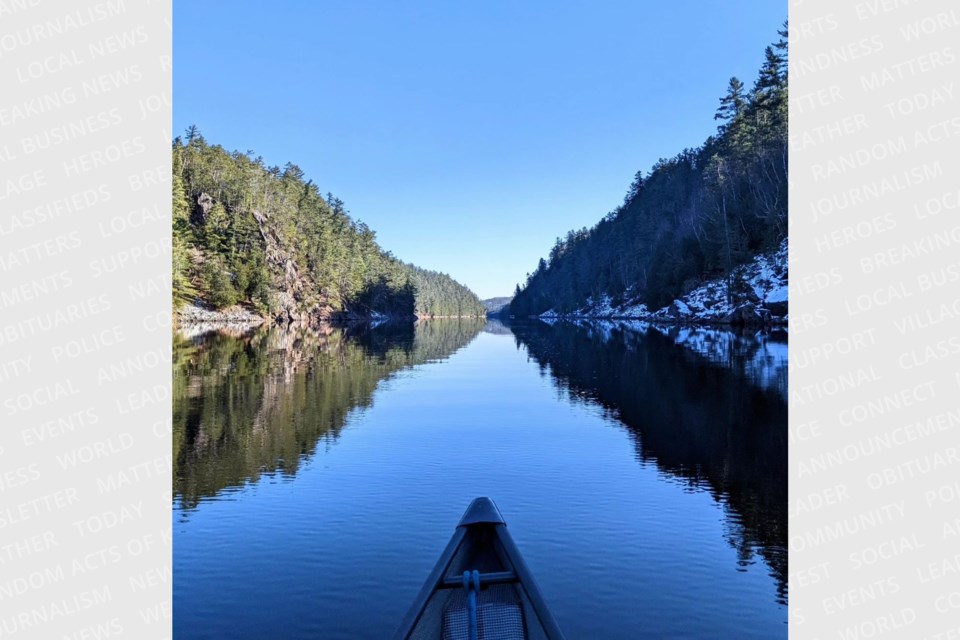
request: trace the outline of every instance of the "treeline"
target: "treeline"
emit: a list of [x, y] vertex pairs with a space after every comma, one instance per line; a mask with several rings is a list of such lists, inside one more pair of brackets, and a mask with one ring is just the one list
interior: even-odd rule
[[466, 287], [445, 274], [427, 270], [408, 264], [412, 284], [416, 292], [416, 313], [420, 316], [482, 316], [486, 313], [484, 306], [476, 294]]
[[366, 224], [352, 219], [339, 198], [325, 194], [294, 164], [267, 166], [261, 157], [208, 144], [196, 127], [189, 127], [184, 137], [173, 140], [173, 293], [175, 307], [198, 298], [218, 308], [244, 303], [271, 317], [323, 317], [341, 314], [368, 315], [374, 312], [407, 317], [431, 309], [465, 309], [463, 315], [475, 315], [482, 306], [473, 292], [446, 275], [422, 270], [405, 263], [380, 247], [373, 232]]
[[622, 203], [592, 228], [571, 232], [559, 239], [522, 286], [518, 283], [510, 313], [529, 315], [551, 310], [567, 313], [583, 306], [588, 298], [598, 300], [606, 294], [616, 303], [641, 302], [653, 310], [664, 306], [707, 279], [721, 276], [760, 252], [774, 248], [787, 235], [787, 27], [785, 22], [778, 41], [766, 48], [764, 62], [750, 90], [737, 77], [731, 79], [714, 117], [721, 122], [717, 132], [696, 149], [686, 149], [671, 159], [660, 159], [646, 176], [638, 171]]

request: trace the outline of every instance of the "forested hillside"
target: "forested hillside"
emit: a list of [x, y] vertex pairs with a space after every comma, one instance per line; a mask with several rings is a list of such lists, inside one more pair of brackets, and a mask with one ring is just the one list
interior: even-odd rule
[[374, 232], [364, 223], [351, 219], [342, 201], [328, 193], [324, 197], [315, 183], [291, 162], [283, 168], [268, 166], [251, 152], [229, 152], [219, 145], [209, 145], [194, 126], [173, 142], [173, 293], [175, 306], [198, 299], [218, 309], [242, 302], [264, 315], [287, 321], [312, 321], [346, 316], [483, 315], [483, 306], [473, 292], [446, 275], [405, 264], [377, 244]]
[[427, 270], [408, 264], [409, 278], [415, 290], [416, 315], [421, 316], [483, 316], [485, 312], [483, 304], [472, 291], [445, 274]]
[[[714, 117], [720, 122], [717, 132], [696, 149], [686, 149], [670, 159], [660, 159], [646, 175], [638, 171], [622, 203], [592, 228], [572, 231], [560, 239], [522, 285], [518, 285], [510, 313], [536, 316], [549, 310], [562, 314], [584, 306], [588, 300], [609, 299], [613, 305], [642, 304], [655, 311], [709, 279], [732, 273], [734, 268], [762, 252], [775, 250], [787, 234], [787, 31], [785, 23], [778, 41], [765, 49], [765, 60], [751, 89], [735, 77], [731, 79]], [[733, 299], [742, 286], [728, 278], [727, 297]]]

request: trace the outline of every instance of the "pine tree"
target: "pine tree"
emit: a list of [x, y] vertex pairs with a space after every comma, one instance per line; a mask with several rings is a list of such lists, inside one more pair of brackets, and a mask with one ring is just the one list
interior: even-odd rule
[[193, 266], [189, 253], [189, 245], [192, 238], [192, 231], [189, 224], [189, 206], [183, 182], [180, 173], [182, 166], [179, 150], [179, 139], [175, 144], [171, 190], [172, 190], [172, 218], [173, 222], [172, 237], [172, 290], [174, 305], [179, 306], [197, 294], [192, 284], [193, 274]]
[[239, 297], [233, 283], [225, 261], [222, 256], [214, 254], [206, 256], [201, 274], [201, 278], [207, 300], [219, 309], [238, 303]]
[[781, 29], [777, 31], [779, 40], [773, 45], [777, 52], [780, 64], [778, 68], [778, 74], [781, 79], [781, 84], [787, 84], [788, 60], [788, 21], [785, 20]]
[[539, 314], [551, 308], [562, 313], [582, 307], [588, 298], [608, 295], [615, 300], [643, 301], [653, 310], [680, 296], [688, 283], [723, 276], [759, 251], [774, 248], [787, 233], [787, 35], [785, 22], [778, 41], [765, 49], [764, 63], [750, 92], [736, 76], [730, 79], [715, 114], [719, 129], [698, 148], [684, 150], [672, 158], [658, 160], [648, 173], [638, 171], [621, 204], [602, 218], [593, 228], [569, 232], [565, 238], [558, 238], [549, 251], [548, 269], [537, 268], [516, 288], [511, 314]]
[[191, 281], [192, 265], [189, 253], [189, 247], [186, 241], [179, 235], [175, 233], [172, 238], [172, 291], [174, 307], [178, 307], [195, 296], [196, 291]]
[[776, 52], [772, 46], [766, 46], [765, 51], [765, 59], [753, 89], [754, 94], [755, 108], [760, 110], [769, 109], [775, 106], [784, 81], [782, 69], [784, 64], [783, 58]]
[[221, 254], [228, 254], [232, 248], [230, 241], [230, 221], [225, 207], [218, 201], [207, 214], [203, 229], [206, 248], [211, 252]]
[[715, 120], [723, 120], [726, 124], [740, 116], [743, 111], [746, 104], [746, 100], [743, 94], [744, 84], [736, 77], [731, 77], [729, 81], [726, 95], [720, 99], [720, 104], [714, 116]]
[[[173, 172], [171, 190], [173, 202], [174, 286], [179, 302], [194, 296], [190, 285], [195, 279], [198, 293], [217, 307], [242, 302], [279, 313], [282, 297], [274, 287], [283, 285], [291, 270], [299, 274], [297, 304], [310, 309], [325, 305], [332, 311], [375, 311], [412, 316], [414, 311], [445, 315], [483, 315], [482, 304], [471, 291], [445, 274], [426, 272], [419, 278], [413, 266], [405, 265], [378, 245], [374, 231], [362, 222], [351, 220], [342, 200], [328, 193], [325, 199], [296, 164], [268, 167], [252, 153], [228, 152], [218, 145], [208, 145], [196, 127], [189, 127], [184, 139], [173, 140]], [[271, 273], [266, 257], [268, 238], [285, 262]], [[202, 196], [207, 215], [191, 217], [191, 202]]]

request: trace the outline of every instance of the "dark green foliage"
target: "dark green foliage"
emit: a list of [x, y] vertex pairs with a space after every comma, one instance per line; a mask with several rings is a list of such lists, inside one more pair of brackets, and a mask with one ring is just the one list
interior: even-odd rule
[[746, 102], [743, 92], [744, 87], [742, 82], [737, 77], [731, 77], [728, 86], [727, 94], [720, 99], [720, 105], [715, 114], [714, 119], [721, 120], [725, 122], [732, 120], [740, 116], [743, 112]]
[[471, 291], [445, 275], [421, 270], [403, 263], [378, 245], [374, 232], [364, 223], [351, 219], [341, 200], [328, 193], [325, 197], [297, 165], [288, 162], [283, 169], [268, 166], [252, 153], [228, 152], [220, 146], [208, 145], [196, 127], [189, 127], [185, 141], [178, 138], [173, 142], [173, 273], [174, 303], [179, 305], [198, 296], [218, 308], [244, 302], [264, 312], [279, 312], [281, 293], [296, 290], [296, 303], [301, 309], [366, 314], [375, 312], [413, 317], [414, 313], [441, 315], [483, 315], [482, 305]]
[[235, 279], [228, 269], [227, 264], [223, 256], [216, 254], [208, 254], [201, 270], [201, 281], [202, 289], [208, 292], [208, 298], [210, 303], [219, 308], [236, 304], [239, 300], [239, 294], [233, 283]]
[[172, 216], [173, 222], [172, 245], [172, 288], [174, 303], [177, 306], [192, 299], [197, 293], [193, 283], [196, 276], [189, 249], [190, 244], [193, 239], [193, 233], [189, 223], [190, 209], [182, 178], [182, 164], [180, 155], [174, 152], [172, 183]]
[[416, 313], [421, 316], [482, 316], [486, 313], [483, 304], [472, 291], [449, 276], [444, 274], [419, 268], [411, 264], [407, 265], [411, 275], [411, 280], [417, 291], [416, 308]]
[[672, 158], [659, 160], [646, 176], [638, 171], [622, 203], [592, 228], [569, 232], [565, 238], [558, 238], [547, 260], [541, 259], [535, 271], [517, 289], [510, 311], [517, 315], [537, 315], [548, 310], [567, 313], [583, 306], [589, 297], [609, 296], [615, 303], [642, 302], [653, 310], [664, 306], [704, 279], [720, 276], [760, 252], [774, 248], [787, 235], [787, 50], [785, 24], [779, 41], [765, 50], [765, 60], [752, 90], [746, 91], [742, 82], [732, 77], [715, 116], [720, 122], [717, 134], [695, 149], [686, 149]]

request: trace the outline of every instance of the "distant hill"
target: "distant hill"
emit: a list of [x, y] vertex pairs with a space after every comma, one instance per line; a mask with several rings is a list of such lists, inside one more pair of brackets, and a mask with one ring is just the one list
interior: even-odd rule
[[481, 301], [488, 315], [493, 315], [501, 313], [509, 305], [513, 298], [512, 297], [497, 297], [486, 299]]

